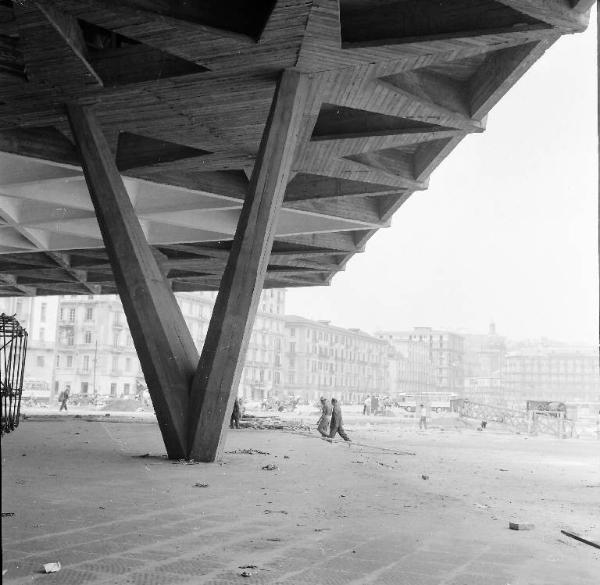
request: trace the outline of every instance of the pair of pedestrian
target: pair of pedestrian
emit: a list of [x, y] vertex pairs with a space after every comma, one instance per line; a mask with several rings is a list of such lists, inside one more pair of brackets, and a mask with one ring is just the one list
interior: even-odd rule
[[343, 427], [341, 407], [338, 400], [335, 398], [331, 398], [331, 403], [325, 398], [321, 396], [321, 416], [317, 423], [317, 429], [322, 436], [323, 437], [331, 440], [338, 434], [346, 441], [350, 441]]

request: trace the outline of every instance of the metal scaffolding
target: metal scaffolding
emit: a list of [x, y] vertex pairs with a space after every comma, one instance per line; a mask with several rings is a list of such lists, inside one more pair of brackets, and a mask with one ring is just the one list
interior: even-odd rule
[[0, 382], [1, 404], [1, 435], [8, 433], [16, 429], [19, 423], [24, 374], [24, 370], [27, 346], [27, 332], [13, 316], [9, 316], [3, 313], [0, 317]]

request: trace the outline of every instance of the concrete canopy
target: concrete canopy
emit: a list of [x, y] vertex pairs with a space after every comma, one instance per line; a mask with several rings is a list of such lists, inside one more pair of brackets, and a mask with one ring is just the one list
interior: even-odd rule
[[275, 234], [265, 282], [266, 287], [325, 285], [414, 192], [426, 188], [429, 175], [467, 134], [482, 131], [488, 111], [560, 35], [584, 30], [591, 1], [561, 0], [310, 0], [264, 0], [252, 3], [230, 0], [184, 3], [153, 0], [49, 0], [12, 2], [0, 1], [0, 295], [97, 294], [117, 292], [66, 115], [65, 102], [94, 107], [147, 240], [154, 249], [174, 291], [217, 290], [227, 260], [280, 73], [292, 68], [309, 76], [312, 89]]

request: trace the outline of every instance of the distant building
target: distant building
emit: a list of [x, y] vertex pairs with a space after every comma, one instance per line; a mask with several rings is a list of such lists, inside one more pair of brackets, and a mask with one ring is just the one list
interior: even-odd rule
[[504, 371], [507, 348], [505, 338], [497, 334], [495, 323], [490, 323], [487, 334], [463, 334], [465, 351], [464, 364], [465, 381], [464, 396], [476, 401], [477, 400], [488, 403], [498, 403], [503, 402], [504, 383]]
[[286, 316], [287, 346], [285, 356], [286, 378], [284, 382], [284, 388], [287, 393], [296, 395], [308, 400], [316, 400], [322, 395], [337, 397], [349, 403], [363, 400], [369, 394], [389, 395], [389, 373], [388, 368], [389, 346], [386, 342], [357, 329], [345, 329], [331, 325], [329, 321], [313, 321], [299, 316]]
[[[144, 391], [145, 382], [120, 300], [116, 295], [80, 296], [67, 296], [0, 299], [0, 311], [15, 315], [29, 332], [29, 344], [25, 371], [26, 387], [36, 388], [36, 397], [51, 400], [68, 387], [72, 395], [92, 396], [96, 394], [122, 398], [133, 397]], [[239, 387], [239, 394], [247, 398], [259, 400], [281, 385], [285, 334], [283, 315], [285, 303], [285, 289], [263, 290]], [[210, 320], [216, 292], [196, 292], [176, 294], [183, 315], [199, 352], [202, 348]]]
[[0, 298], [0, 313], [15, 315], [20, 324], [28, 331], [28, 341], [24, 377], [24, 398], [32, 397], [45, 400], [49, 399], [51, 392], [52, 373], [55, 353], [55, 342], [57, 331], [58, 297], [15, 297], [11, 298]]
[[420, 396], [437, 392], [437, 387], [433, 357], [430, 342], [426, 339], [416, 339], [402, 333], [386, 332], [379, 332], [375, 335], [380, 339], [388, 342], [392, 348], [390, 359], [391, 365], [390, 370], [391, 396], [398, 396], [403, 395]]
[[517, 406], [524, 408], [527, 400], [538, 400], [563, 402], [572, 405], [600, 404], [600, 380], [598, 351], [592, 348], [563, 346], [553, 346], [542, 343], [536, 345], [524, 346], [509, 352], [506, 357], [506, 371], [505, 376], [506, 394]]
[[429, 392], [433, 391], [454, 394], [461, 394], [464, 386], [464, 361], [465, 353], [463, 336], [451, 332], [438, 330], [427, 327], [416, 327], [410, 331], [382, 331], [376, 334], [380, 339], [388, 341], [396, 350], [401, 364], [405, 364], [405, 374], [400, 374], [399, 384], [411, 388], [411, 393]]

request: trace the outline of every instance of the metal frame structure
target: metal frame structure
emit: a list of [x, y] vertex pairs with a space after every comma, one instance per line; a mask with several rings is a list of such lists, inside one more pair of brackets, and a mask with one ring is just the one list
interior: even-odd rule
[[21, 401], [23, 385], [28, 334], [26, 330], [22, 327], [14, 316], [9, 316], [3, 313], [0, 317], [0, 385], [1, 407], [1, 435], [5, 434], [15, 430], [19, 425]]

